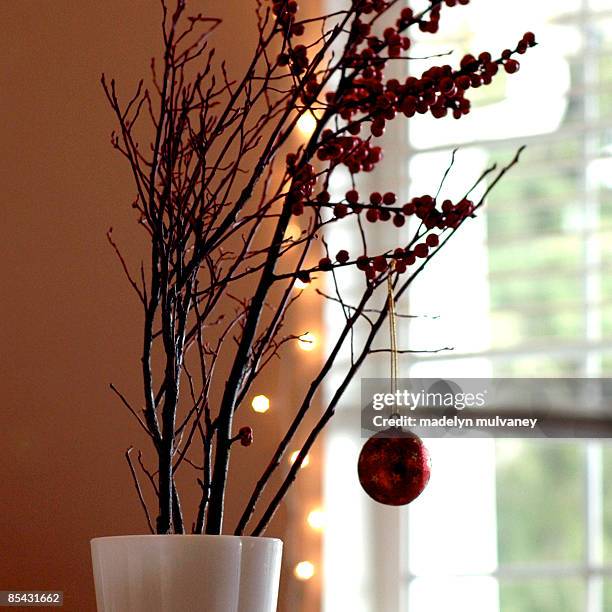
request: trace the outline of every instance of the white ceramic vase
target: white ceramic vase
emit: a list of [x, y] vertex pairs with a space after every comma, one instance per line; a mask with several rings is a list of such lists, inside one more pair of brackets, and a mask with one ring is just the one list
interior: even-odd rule
[[92, 539], [91, 546], [98, 612], [276, 612], [282, 553], [282, 543], [279, 539], [214, 535], [145, 535], [105, 537]]

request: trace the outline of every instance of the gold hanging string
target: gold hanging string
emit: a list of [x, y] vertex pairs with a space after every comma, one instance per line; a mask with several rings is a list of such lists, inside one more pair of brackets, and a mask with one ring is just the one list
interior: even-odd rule
[[389, 323], [390, 345], [390, 360], [391, 382], [391, 392], [395, 394], [397, 390], [398, 382], [398, 363], [397, 340], [397, 322], [395, 308], [394, 292], [391, 271], [387, 277], [388, 293], [387, 299], [388, 301], [388, 315]]

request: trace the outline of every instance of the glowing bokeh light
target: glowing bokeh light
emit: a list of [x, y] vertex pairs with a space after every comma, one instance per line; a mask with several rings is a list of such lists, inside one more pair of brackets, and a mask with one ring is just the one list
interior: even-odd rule
[[297, 563], [294, 569], [294, 574], [297, 579], [303, 581], [309, 580], [314, 576], [315, 572], [315, 567], [313, 563], [309, 561], [302, 561]]
[[258, 413], [264, 413], [268, 411], [270, 407], [270, 401], [268, 397], [262, 394], [263, 395], [258, 395], [254, 397], [251, 404], [254, 411]]

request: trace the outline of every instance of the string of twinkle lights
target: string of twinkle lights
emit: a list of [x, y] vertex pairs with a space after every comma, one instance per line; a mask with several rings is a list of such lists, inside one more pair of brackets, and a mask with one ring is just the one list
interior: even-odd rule
[[[313, 578], [316, 572], [316, 566], [311, 560], [301, 560], [294, 565], [293, 570], [293, 574], [296, 579], [303, 582], [308, 581]], [[315, 507], [309, 511], [305, 518], [305, 521], [309, 528], [316, 532], [322, 532], [325, 526], [325, 511], [320, 507]], [[318, 345], [318, 337], [312, 332], [308, 331], [298, 337], [297, 347], [301, 350], [306, 352], [310, 352], [316, 349]], [[271, 409], [272, 405], [270, 398], [264, 394], [258, 394], [253, 397], [251, 401], [251, 406], [253, 411], [258, 414], [265, 414]], [[299, 454], [300, 448], [291, 452], [288, 459], [290, 465], [294, 464]], [[293, 237], [299, 236], [301, 230], [297, 227], [289, 226], [287, 233]], [[294, 285], [295, 289], [300, 290], [305, 290], [309, 285], [297, 279]], [[308, 467], [310, 463], [310, 456], [307, 454], [303, 461], [300, 469], [304, 469]]]
[[[320, 507], [315, 507], [305, 516], [305, 521], [309, 528], [316, 532], [322, 532], [325, 526], [325, 511]], [[294, 565], [293, 572], [294, 577], [300, 581], [307, 581], [314, 577], [316, 570], [315, 564], [309, 560], [301, 560]], [[315, 130], [317, 123], [317, 117], [311, 113], [304, 113], [296, 124], [302, 137], [306, 138]], [[301, 351], [312, 352], [317, 348], [319, 343], [317, 335], [309, 330], [297, 337], [297, 346]], [[271, 402], [269, 397], [264, 394], [259, 394], [252, 397], [251, 406], [254, 412], [260, 414], [266, 414], [271, 408]], [[299, 225], [292, 223], [287, 228], [284, 239], [293, 240], [298, 240], [302, 234], [302, 229]], [[310, 284], [296, 277], [294, 284], [294, 289], [301, 291], [308, 288]], [[300, 448], [291, 452], [288, 459], [290, 465], [294, 464], [300, 452]], [[300, 470], [308, 467], [310, 463], [310, 455], [305, 455]]]

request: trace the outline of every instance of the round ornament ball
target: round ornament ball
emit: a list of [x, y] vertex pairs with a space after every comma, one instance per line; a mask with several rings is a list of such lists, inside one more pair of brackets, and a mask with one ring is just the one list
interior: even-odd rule
[[390, 428], [374, 435], [367, 440], [361, 451], [358, 462], [358, 476], [362, 487], [371, 498], [382, 504], [396, 506], [409, 504], [423, 492], [430, 478], [431, 465], [429, 454], [421, 438], [412, 432], [397, 428]]

